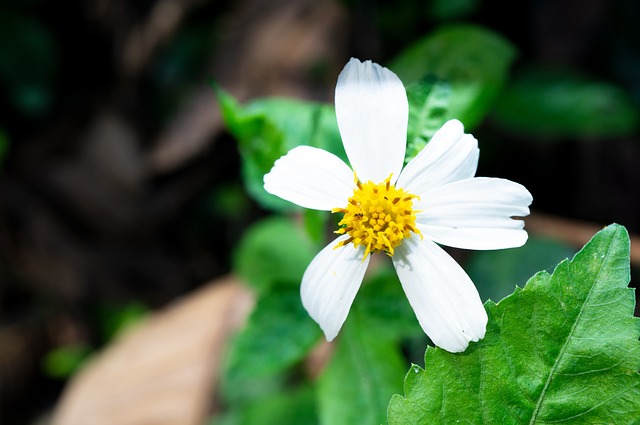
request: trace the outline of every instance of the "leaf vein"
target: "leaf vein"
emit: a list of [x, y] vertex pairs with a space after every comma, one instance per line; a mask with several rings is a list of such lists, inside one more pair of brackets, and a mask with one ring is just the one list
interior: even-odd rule
[[[581, 319], [585, 306], [587, 306], [590, 298], [603, 271], [605, 265], [605, 261], [602, 261], [597, 274], [587, 295], [583, 302], [576, 319], [569, 333], [566, 338], [558, 355], [550, 371], [544, 386], [541, 392], [537, 403], [531, 418], [529, 425], [534, 425], [541, 408], [552, 380], [563, 356]], [[610, 240], [605, 254], [600, 258], [608, 258], [609, 253], [612, 248], [612, 240]], [[570, 268], [571, 272], [571, 276], [573, 279], [573, 272]], [[604, 401], [608, 402], [609, 400]]]

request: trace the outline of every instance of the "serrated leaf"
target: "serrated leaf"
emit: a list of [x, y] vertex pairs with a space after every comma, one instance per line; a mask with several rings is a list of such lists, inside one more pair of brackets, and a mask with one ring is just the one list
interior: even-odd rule
[[524, 289], [519, 289], [496, 305], [491, 302], [485, 304], [490, 317], [485, 338], [477, 343], [472, 343], [465, 353], [453, 354], [440, 349], [428, 348], [425, 354], [425, 370], [413, 365], [405, 380], [405, 397], [395, 395], [389, 404], [388, 420], [391, 425], [402, 424], [612, 424], [621, 425], [637, 423], [640, 411], [640, 325], [633, 315], [635, 300], [634, 291], [627, 287], [629, 280], [629, 238], [625, 229], [618, 225], [611, 225], [600, 232], [570, 261], [559, 263], [552, 276], [543, 271], [531, 278]]
[[321, 332], [302, 306], [298, 288], [294, 286], [277, 286], [261, 296], [246, 325], [232, 340], [224, 371], [224, 390], [229, 398], [237, 399], [239, 393], [250, 393], [250, 388], [256, 380], [285, 371], [305, 357], [319, 339]]
[[265, 208], [280, 211], [299, 210], [297, 206], [268, 193], [263, 189], [263, 176], [270, 171], [275, 161], [294, 147], [301, 145], [313, 146], [324, 149], [337, 155], [346, 161], [346, 154], [342, 145], [333, 106], [324, 104], [281, 98], [258, 99], [242, 107], [235, 99], [220, 89], [216, 88], [217, 97], [220, 103], [223, 117], [228, 130], [237, 140], [242, 159], [242, 173], [245, 184], [250, 195]]
[[399, 378], [406, 367], [397, 345], [391, 341], [379, 338], [376, 330], [368, 326], [357, 310], [352, 310], [343, 328], [334, 353], [318, 382], [318, 403], [320, 423], [326, 425], [367, 425], [384, 423], [386, 415], [385, 408], [390, 396], [400, 389], [402, 382]]
[[408, 162], [420, 152], [439, 128], [447, 121], [447, 111], [449, 106], [451, 95], [451, 86], [445, 81], [439, 80], [434, 77], [428, 77], [411, 84], [406, 88], [409, 105], [409, 113], [407, 137], [407, 148], [405, 156], [405, 162]]
[[523, 134], [557, 138], [570, 137], [617, 136], [632, 133], [638, 126], [640, 114], [629, 95], [620, 88], [608, 83], [585, 77], [569, 71], [550, 70], [537, 68], [532, 68], [518, 76], [504, 92], [496, 103], [493, 119], [505, 129]]
[[233, 271], [248, 284], [260, 291], [267, 291], [274, 283], [287, 284], [298, 287], [307, 266], [318, 252], [317, 248], [307, 235], [292, 219], [274, 216], [260, 221], [247, 230], [244, 236], [238, 245], [233, 260]]
[[471, 25], [456, 24], [442, 27], [404, 50], [389, 66], [402, 80], [406, 85], [432, 75], [451, 84], [451, 99], [445, 119], [457, 118], [462, 121], [467, 129], [471, 129], [481, 121], [488, 112], [497, 96], [505, 84], [510, 66], [516, 55], [515, 47], [503, 37], [485, 28]]

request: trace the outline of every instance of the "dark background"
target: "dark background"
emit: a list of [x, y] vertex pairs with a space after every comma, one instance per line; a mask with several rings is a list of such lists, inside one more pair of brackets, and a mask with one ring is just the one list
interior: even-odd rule
[[[535, 63], [565, 68], [617, 85], [640, 105], [640, 3], [632, 0], [500, 1], [460, 1], [453, 12], [437, 7], [447, 2], [291, 0], [74, 1], [60, 2], [4, 0], [0, 5], [0, 134], [2, 154], [0, 168], [0, 424], [30, 424], [54, 406], [66, 380], [47, 371], [43, 360], [53, 349], [79, 343], [96, 349], [108, 342], [115, 320], [157, 308], [210, 280], [230, 272], [230, 260], [235, 243], [248, 225], [266, 213], [245, 195], [239, 176], [240, 161], [234, 140], [225, 132], [208, 78], [212, 78], [241, 100], [270, 94], [331, 102], [336, 76], [350, 56], [385, 63], [411, 43], [444, 22], [473, 22], [490, 28], [513, 42], [519, 51], [513, 72]], [[631, 234], [640, 234], [640, 132], [614, 136], [545, 138], [505, 131], [489, 117], [474, 132], [483, 151], [478, 174], [508, 178], [524, 184], [534, 195], [533, 210], [572, 220], [585, 220], [602, 226], [615, 221], [626, 226]]]

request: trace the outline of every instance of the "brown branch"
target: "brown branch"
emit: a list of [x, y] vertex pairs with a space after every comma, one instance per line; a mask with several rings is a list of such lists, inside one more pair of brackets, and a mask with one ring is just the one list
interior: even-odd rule
[[[551, 215], [538, 212], [533, 212], [530, 216], [525, 219], [526, 225], [526, 229], [531, 233], [540, 236], [553, 237], [576, 247], [581, 247], [587, 243], [596, 233], [604, 227], [593, 223], [556, 217]], [[640, 266], [640, 237], [636, 235], [630, 235], [631, 245], [631, 263], [636, 266]]]

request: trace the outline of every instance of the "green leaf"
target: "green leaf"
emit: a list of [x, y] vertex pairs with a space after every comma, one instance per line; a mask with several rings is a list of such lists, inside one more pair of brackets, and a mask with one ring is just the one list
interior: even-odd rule
[[308, 209], [304, 209], [303, 214], [304, 226], [310, 239], [315, 243], [321, 244], [325, 239], [325, 232], [331, 213], [327, 211], [323, 211]]
[[268, 290], [274, 283], [284, 283], [298, 287], [306, 268], [319, 250], [302, 229], [291, 219], [283, 217], [270, 217], [255, 224], [247, 231], [238, 246], [233, 259], [234, 272], [248, 284], [261, 291]]
[[407, 137], [407, 149], [404, 162], [408, 162], [414, 157], [424, 148], [430, 139], [435, 133], [447, 120], [447, 112], [451, 97], [451, 88], [448, 83], [431, 76], [410, 84], [406, 89], [409, 105], [409, 113]]
[[315, 402], [315, 394], [311, 386], [305, 385], [300, 388], [283, 392], [277, 392], [248, 404], [239, 405], [233, 408], [222, 417], [211, 421], [209, 425], [313, 425], [318, 423]]
[[442, 27], [409, 47], [398, 56], [389, 66], [407, 85], [431, 75], [450, 84], [451, 88], [451, 98], [445, 119], [457, 118], [462, 121], [469, 130], [480, 122], [488, 112], [507, 79], [509, 69], [516, 55], [515, 47], [501, 36], [487, 29], [478, 26], [458, 24]]
[[495, 112], [492, 118], [505, 129], [522, 134], [557, 138], [564, 137], [588, 137], [628, 135], [638, 128], [639, 113], [630, 96], [620, 88], [608, 83], [588, 78], [569, 71], [550, 70], [537, 68], [531, 68], [517, 77], [496, 103]]
[[360, 321], [365, 323], [377, 339], [385, 339], [390, 341], [399, 342], [406, 338], [423, 337], [424, 333], [419, 324], [402, 288], [394, 268], [388, 264], [372, 276], [366, 278], [359, 292], [352, 308], [361, 317]]
[[342, 145], [333, 106], [297, 100], [273, 98], [255, 100], [244, 107], [240, 105], [229, 95], [217, 87], [216, 91], [221, 107], [223, 118], [230, 133], [236, 138], [243, 161], [242, 167], [244, 181], [250, 195], [265, 208], [281, 211], [298, 210], [297, 206], [268, 193], [263, 189], [263, 176], [271, 170], [275, 161], [294, 147], [301, 145], [313, 146], [324, 149], [337, 155], [346, 161], [346, 154]]
[[233, 339], [228, 355], [224, 374], [225, 392], [233, 396], [238, 393], [244, 392], [259, 378], [283, 372], [304, 358], [321, 336], [320, 330], [304, 309], [301, 303], [298, 287], [284, 286], [274, 288], [260, 298], [245, 327]]
[[389, 340], [379, 338], [376, 329], [369, 327], [356, 308], [350, 314], [343, 328], [334, 353], [318, 383], [318, 405], [321, 424], [332, 425], [367, 425], [384, 423], [386, 415], [385, 407], [390, 397], [401, 388], [401, 376], [406, 367], [397, 345]]
[[611, 225], [600, 232], [570, 261], [559, 263], [552, 276], [543, 271], [531, 278], [524, 289], [519, 289], [499, 303], [486, 302], [489, 319], [486, 337], [478, 343], [472, 343], [465, 353], [453, 354], [440, 349], [428, 348], [425, 354], [425, 370], [413, 365], [405, 379], [405, 397], [394, 395], [389, 406], [388, 417], [390, 425], [401, 424], [613, 424], [620, 425], [637, 423], [640, 410], [640, 328], [638, 319], [633, 317], [635, 299], [633, 290], [627, 287], [629, 280], [629, 237], [623, 226]]
[[469, 258], [465, 265], [465, 269], [478, 289], [482, 300], [499, 300], [513, 292], [517, 285], [523, 287], [529, 277], [539, 270], [550, 270], [562, 260], [574, 256], [577, 250], [566, 244], [555, 240], [530, 236], [526, 244], [518, 249], [509, 249], [490, 251], [475, 251], [471, 253]]
[[286, 152], [282, 132], [262, 114], [248, 114], [235, 99], [218, 88], [217, 95], [221, 107], [222, 115], [228, 130], [237, 140], [240, 153], [242, 157], [242, 175], [248, 193], [265, 208], [284, 211], [295, 209], [294, 205], [266, 192], [263, 186], [263, 177], [273, 165], [274, 161]]

